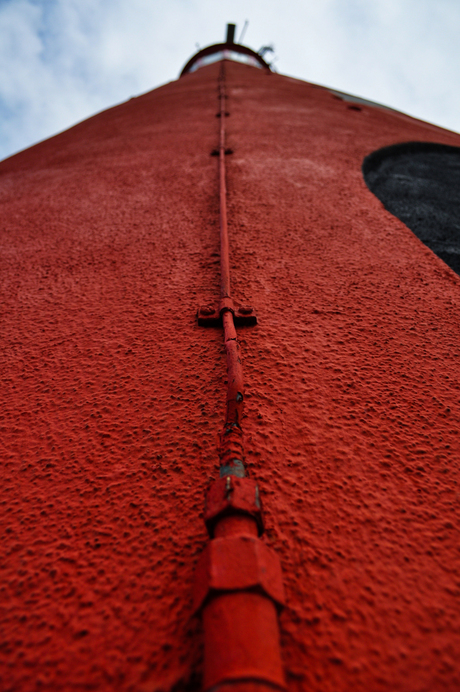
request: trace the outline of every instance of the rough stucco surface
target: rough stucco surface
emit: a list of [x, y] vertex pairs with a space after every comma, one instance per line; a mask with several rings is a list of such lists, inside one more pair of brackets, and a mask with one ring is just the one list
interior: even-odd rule
[[[217, 160], [209, 155], [218, 139], [216, 64], [91, 119], [0, 164], [2, 352], [2, 463], [1, 524], [2, 690], [105, 690], [163, 692], [199, 689], [201, 628], [191, 611], [192, 570], [207, 539], [202, 522], [204, 489], [217, 474], [217, 437], [224, 415], [225, 364], [220, 331], [197, 328], [196, 305], [211, 301], [218, 291], [218, 235]], [[351, 106], [324, 89], [241, 65], [227, 64], [228, 144], [235, 152], [227, 157], [229, 221], [235, 299], [256, 305], [260, 326], [240, 331], [247, 392], [245, 427], [249, 473], [260, 481], [266, 516], [266, 541], [278, 551], [283, 564], [288, 604], [280, 620], [289, 691], [452, 692], [460, 687], [460, 557], [458, 545], [459, 487], [459, 358], [460, 280], [372, 195], [361, 177], [362, 158], [377, 148], [404, 141], [432, 141], [460, 146], [459, 136], [377, 108]]]

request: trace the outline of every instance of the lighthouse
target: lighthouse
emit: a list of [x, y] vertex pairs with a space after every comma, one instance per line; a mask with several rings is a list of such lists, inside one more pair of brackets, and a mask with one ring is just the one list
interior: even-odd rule
[[457, 198], [460, 136], [374, 103], [275, 73], [258, 53], [236, 43], [231, 27], [225, 41], [193, 55], [177, 80], [95, 116], [0, 163], [2, 352], [2, 580], [1, 689], [14, 691], [77, 690], [160, 692], [288, 690], [292, 692], [415, 692], [459, 689], [459, 670], [459, 349], [460, 299]]

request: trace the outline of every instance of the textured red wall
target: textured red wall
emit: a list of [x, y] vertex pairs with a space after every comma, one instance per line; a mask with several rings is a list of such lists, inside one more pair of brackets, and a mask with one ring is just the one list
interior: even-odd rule
[[[1, 600], [3, 627], [1, 689], [11, 691], [92, 689], [148, 692], [193, 691], [200, 685], [201, 627], [191, 611], [191, 587], [195, 562], [207, 539], [202, 521], [204, 489], [217, 474], [217, 436], [224, 420], [225, 364], [220, 331], [196, 326], [196, 307], [218, 296], [218, 161], [209, 155], [218, 140], [216, 64], [95, 117], [0, 164], [2, 352]], [[228, 143], [235, 153], [227, 158], [229, 222], [235, 300], [256, 305], [260, 326], [240, 331], [247, 391], [245, 427], [249, 473], [260, 481], [267, 525], [266, 540], [282, 558], [288, 602], [280, 622], [289, 691], [451, 692], [460, 688], [460, 558], [458, 544], [460, 279], [385, 210], [364, 184], [360, 167], [364, 156], [382, 146], [414, 139], [460, 145], [460, 137], [400, 115], [364, 105], [359, 112], [321, 88], [242, 65], [227, 64]]]

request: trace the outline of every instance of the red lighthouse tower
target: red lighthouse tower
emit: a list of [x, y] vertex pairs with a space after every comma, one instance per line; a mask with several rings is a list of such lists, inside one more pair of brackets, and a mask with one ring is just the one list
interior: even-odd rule
[[[105, 112], [0, 163], [2, 333], [2, 611], [1, 688], [8, 691], [75, 690], [181, 692], [204, 689], [387, 692], [453, 691], [459, 688], [459, 397], [457, 367], [459, 351], [460, 283], [456, 268], [455, 182], [459, 169], [460, 136], [368, 102], [274, 73], [255, 52], [232, 43], [231, 33], [226, 43], [203, 50], [188, 63], [180, 79]], [[261, 647], [259, 668], [249, 675], [244, 656], [268, 640], [279, 648], [268, 660]], [[275, 616], [269, 626], [251, 603], [240, 622], [237, 601], [258, 602]], [[224, 662], [219, 631], [232, 638], [229, 659]], [[223, 559], [208, 554], [222, 540]], [[280, 559], [285, 596], [274, 564]], [[258, 622], [265, 624], [258, 636], [250, 636]], [[243, 585], [251, 558], [256, 567]]]

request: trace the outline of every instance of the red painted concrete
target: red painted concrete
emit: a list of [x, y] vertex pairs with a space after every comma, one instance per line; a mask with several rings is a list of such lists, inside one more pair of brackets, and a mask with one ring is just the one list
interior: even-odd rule
[[[196, 326], [196, 306], [217, 300], [219, 283], [219, 235], [217, 160], [209, 155], [218, 142], [216, 64], [91, 119], [0, 164], [2, 352], [2, 542], [1, 585], [3, 630], [1, 688], [14, 691], [87, 689], [154, 692], [198, 689], [201, 670], [202, 627], [192, 615], [192, 573], [206, 540], [202, 500], [209, 480], [218, 477], [218, 436], [225, 411], [225, 364], [221, 331]], [[459, 354], [460, 280], [367, 190], [359, 170], [364, 156], [379, 147], [412, 139], [460, 145], [460, 136], [366, 105], [356, 112], [321, 88], [233, 63], [226, 68], [229, 96], [227, 185], [234, 300], [256, 306], [260, 325], [240, 332], [246, 390], [245, 429], [248, 468], [261, 487], [267, 530], [264, 539], [281, 557], [288, 604], [281, 618], [283, 651], [289, 691], [452, 691], [460, 688], [459, 546], [459, 389], [456, 367]]]

